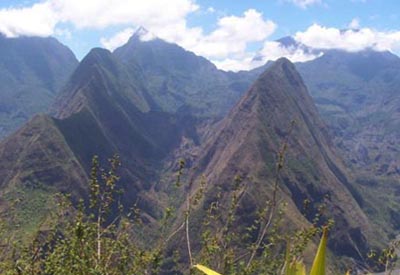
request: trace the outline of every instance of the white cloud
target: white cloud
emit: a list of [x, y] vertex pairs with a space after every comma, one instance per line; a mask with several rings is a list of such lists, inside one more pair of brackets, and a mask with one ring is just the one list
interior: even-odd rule
[[[143, 26], [158, 37], [167, 41], [176, 43], [185, 48], [212, 60], [217, 60], [218, 64], [228, 64], [229, 60], [235, 60], [236, 64], [233, 69], [239, 69], [240, 65], [244, 68], [250, 66], [252, 54], [248, 52], [248, 48], [251, 43], [263, 42], [274, 32], [277, 26], [274, 22], [264, 19], [262, 13], [250, 8], [239, 16], [224, 16], [218, 19], [215, 29], [207, 34], [201, 27], [188, 27], [187, 22], [187, 16], [198, 10], [199, 6], [192, 0], [169, 0], [167, 6], [163, 0], [75, 0], [44, 0], [40, 3], [27, 7], [21, 7], [0, 10], [0, 31], [7, 36], [12, 37], [23, 35], [47, 36], [56, 34], [70, 37], [72, 29], [68, 30], [60, 28], [57, 24], [69, 24], [78, 29], [101, 29], [111, 26], [124, 26], [125, 28], [111, 37], [102, 37], [100, 43], [105, 47], [112, 50], [128, 41], [134, 30], [131, 26]], [[148, 34], [141, 37], [144, 41], [154, 38]], [[214, 12], [214, 8], [209, 8], [207, 12]]]
[[100, 43], [101, 41], [102, 46], [111, 51], [127, 43], [130, 38], [135, 32], [138, 34], [141, 41], [148, 41], [152, 40], [157, 37], [156, 36], [150, 32], [142, 28], [137, 30], [136, 30], [132, 28], [127, 28], [117, 33], [113, 36], [109, 38], [101, 38]]
[[107, 49], [111, 50], [111, 51], [120, 46], [126, 43], [133, 34], [135, 30], [132, 28], [127, 28], [119, 32], [112, 37], [110, 38], [101, 38], [101, 44]]
[[263, 41], [273, 33], [277, 27], [275, 23], [269, 20], [264, 20], [262, 14], [253, 9], [250, 9], [244, 12], [243, 16], [229, 16], [223, 17], [218, 20], [217, 27], [214, 31], [207, 35], [202, 35], [202, 33], [197, 33], [197, 39], [190, 42], [182, 41], [182, 45], [200, 55], [206, 56], [210, 58], [223, 58], [233, 54], [244, 54], [249, 43]]
[[307, 51], [304, 47], [299, 45], [286, 47], [278, 42], [270, 41], [265, 42], [263, 47], [259, 54], [263, 57], [263, 63], [270, 60], [274, 61], [282, 57], [286, 57], [293, 62], [303, 62], [307, 61], [312, 60], [322, 55], [321, 53], [314, 53]]
[[167, 5], [163, 0], [83, 0], [44, 0], [39, 3], [26, 7], [20, 7], [8, 9], [0, 9], [0, 31], [9, 37], [14, 37], [22, 35], [27, 35], [48, 36], [54, 34], [56, 26], [60, 22], [70, 23], [79, 29], [86, 28], [94, 28], [101, 29], [109, 26], [124, 25], [144, 25], [148, 28], [161, 28], [182, 23], [187, 15], [197, 10], [198, 7], [193, 0], [169, 0]]
[[285, 0], [292, 3], [304, 9], [305, 9], [309, 6], [317, 4], [321, 4], [323, 2], [320, 0]]
[[400, 48], [400, 31], [381, 32], [368, 28], [362, 28], [358, 30], [353, 30], [353, 29], [342, 31], [338, 29], [321, 26], [317, 24], [313, 24], [304, 32], [297, 32], [295, 38], [298, 42], [302, 43], [310, 47], [320, 49], [336, 49], [345, 50], [351, 52], [355, 52], [370, 48], [380, 51], [388, 50], [394, 52]]
[[207, 13], [215, 13], [216, 11], [214, 7], [211, 6], [207, 8]]
[[[243, 64], [243, 69], [247, 67], [244, 63], [250, 64], [251, 58], [246, 50], [249, 44], [255, 42], [262, 42], [274, 32], [276, 28], [276, 24], [269, 20], [264, 20], [262, 14], [253, 9], [250, 9], [244, 12], [242, 16], [226, 16], [219, 19], [215, 30], [208, 34], [204, 34], [203, 29], [198, 27], [188, 28], [185, 20], [178, 21], [174, 25], [155, 27], [148, 29], [158, 37], [167, 41], [176, 43], [188, 50], [213, 60], [218, 64], [225, 64], [232, 63], [234, 59], [238, 63], [241, 59]], [[128, 40], [131, 30], [127, 31], [125, 30], [110, 38], [103, 38], [101, 42], [106, 48], [113, 49], [123, 44]], [[219, 68], [226, 68], [226, 66], [222, 65]]]
[[53, 0], [47, 0], [52, 6], [54, 10], [59, 16], [60, 20], [64, 22], [70, 22], [79, 28], [103, 28], [108, 26], [124, 24], [145, 25], [147, 28], [164, 26], [178, 22], [184, 18], [190, 13], [198, 9], [198, 7], [193, 0], [169, 0], [167, 4], [163, 1], [157, 0], [148, 0], [144, 1], [138, 0]]
[[255, 63], [253, 60], [253, 55], [249, 54], [248, 55], [242, 58], [229, 58], [229, 57], [222, 60], [212, 60], [213, 63], [220, 69], [227, 71], [232, 71], [249, 70], [262, 65], [265, 64], [260, 62]]
[[33, 6], [26, 8], [18, 8], [0, 9], [0, 32], [9, 37], [16, 37], [21, 35], [34, 36], [48, 36], [54, 34], [54, 29], [58, 21], [57, 17], [52, 8], [49, 2], [42, 2], [44, 3], [34, 4]]
[[291, 62], [304, 62], [309, 61], [322, 56], [322, 52], [318, 52], [314, 53], [308, 52], [304, 47], [300, 46], [292, 46], [286, 47], [280, 43], [275, 41], [265, 41], [263, 47], [257, 54], [257, 58], [254, 58], [254, 54], [248, 54], [241, 58], [227, 58], [223, 60], [213, 60], [213, 63], [219, 68], [223, 70], [230, 71], [249, 70], [263, 65], [269, 61], [275, 61], [280, 58], [284, 57], [288, 58]]
[[359, 29], [360, 27], [360, 20], [357, 18], [355, 18], [349, 23], [348, 28], [351, 29]]
[[[309, 51], [304, 48], [292, 46], [286, 47], [276, 42], [267, 41], [269, 37], [276, 30], [277, 26], [273, 21], [265, 19], [263, 14], [253, 9], [249, 9], [241, 15], [222, 16], [217, 20], [215, 29], [206, 33], [201, 26], [188, 26], [187, 17], [200, 9], [194, 0], [169, 0], [167, 5], [164, 0], [43, 0], [29, 6], [4, 9], [0, 9], [0, 32], [9, 37], [14, 37], [22, 35], [37, 36], [61, 35], [68, 38], [75, 29], [101, 29], [112, 26], [121, 28], [120, 32], [111, 37], [103, 37], [100, 42], [105, 47], [112, 50], [126, 42], [134, 31], [133, 26], [143, 26], [151, 32], [142, 35], [141, 39], [146, 41], [154, 38], [153, 33], [158, 37], [167, 41], [172, 42], [211, 60], [220, 68], [231, 70], [250, 69], [268, 60], [274, 60], [280, 57], [284, 56], [295, 62], [305, 61], [316, 57], [315, 51]], [[368, 28], [360, 28], [359, 18], [354, 18], [349, 25], [349, 30], [342, 31], [336, 28], [330, 28], [315, 24], [302, 32], [297, 32], [294, 37], [296, 41], [312, 49], [340, 49], [348, 51], [359, 51], [367, 48], [400, 52], [400, 31], [389, 31], [383, 32]], [[293, 3], [300, 7], [305, 8], [317, 4], [323, 4], [323, 0], [281, 0]], [[253, 61], [254, 54], [248, 49], [257, 44], [264, 44], [260, 52], [263, 57], [261, 61]], [[214, 12], [211, 6], [207, 12]]]

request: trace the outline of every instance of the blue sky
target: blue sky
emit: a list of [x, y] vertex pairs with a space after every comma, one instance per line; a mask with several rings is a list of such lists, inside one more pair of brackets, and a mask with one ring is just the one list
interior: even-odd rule
[[[40, 36], [53, 36], [72, 49], [79, 59], [83, 58], [92, 47], [104, 47], [112, 50], [126, 42], [139, 25], [143, 25], [150, 32], [142, 37], [144, 41], [158, 37], [177, 44], [211, 60], [220, 68], [233, 70], [248, 69], [259, 65], [252, 60], [255, 55], [263, 56], [262, 62], [284, 56], [298, 62], [309, 60], [317, 57], [320, 53], [309, 54], [304, 48], [326, 49], [335, 48], [350, 51], [357, 51], [372, 47], [377, 50], [389, 50], [396, 54], [400, 53], [400, 16], [398, 12], [400, 5], [398, 0], [249, 0], [221, 0], [217, 1], [203, 0], [46, 0], [39, 1], [33, 0], [17, 1], [13, 0], [2, 0], [0, 4], [0, 32], [9, 37], [16, 37], [21, 35]], [[302, 47], [298, 48], [286, 48], [273, 41], [287, 35], [293, 36]]]

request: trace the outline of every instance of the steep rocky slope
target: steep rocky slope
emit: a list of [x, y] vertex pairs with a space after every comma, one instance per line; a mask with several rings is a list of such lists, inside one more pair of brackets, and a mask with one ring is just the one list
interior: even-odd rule
[[[308, 223], [302, 214], [304, 200], [309, 199], [314, 206], [323, 201], [327, 206], [327, 214], [334, 218], [336, 223], [335, 229], [331, 236], [331, 247], [335, 253], [349, 256], [362, 260], [368, 249], [367, 239], [372, 242], [377, 240], [371, 222], [362, 210], [364, 201], [352, 184], [340, 158], [336, 155], [334, 147], [327, 134], [327, 128], [320, 118], [317, 110], [300, 76], [293, 65], [287, 59], [280, 59], [263, 73], [220, 125], [220, 129], [211, 137], [198, 164], [194, 182], [199, 182], [202, 175], [206, 177], [209, 188], [206, 193], [205, 204], [212, 202], [212, 196], [223, 190], [223, 197], [221, 201], [226, 203], [232, 189], [235, 175], [240, 175], [245, 181], [242, 200], [242, 222], [255, 215], [257, 210], [263, 207], [267, 198], [272, 197], [278, 152], [286, 138], [288, 143], [284, 166], [279, 184], [279, 196], [288, 202], [287, 216], [292, 222], [292, 226], [301, 226]], [[290, 131], [292, 120], [294, 123], [293, 130]], [[202, 209], [208, 209], [206, 204]], [[227, 209], [228, 205], [221, 206]]]

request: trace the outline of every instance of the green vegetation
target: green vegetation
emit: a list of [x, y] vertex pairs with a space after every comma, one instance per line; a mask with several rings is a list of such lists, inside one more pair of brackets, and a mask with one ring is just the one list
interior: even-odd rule
[[[0, 254], [0, 273], [8, 275], [31, 274], [74, 275], [79, 274], [157, 274], [160, 260], [160, 251], [156, 249], [142, 249], [136, 243], [132, 241], [130, 231], [132, 223], [128, 215], [122, 215], [123, 208], [118, 202], [119, 190], [115, 187], [119, 177], [115, 174], [120, 163], [117, 157], [110, 159], [110, 171], [105, 171], [99, 167], [98, 157], [94, 157], [90, 182], [90, 199], [86, 207], [84, 201], [80, 202], [77, 208], [73, 207], [69, 199], [63, 195], [54, 196], [57, 206], [51, 215], [52, 219], [47, 222], [46, 230], [39, 230], [29, 242], [23, 242], [9, 235], [5, 228], [1, 228], [2, 237], [1, 241], [2, 250]], [[111, 215], [114, 207], [117, 207], [117, 214]]]
[[55, 206], [52, 200], [48, 200], [51, 193], [51, 191], [41, 188], [25, 186], [7, 194], [4, 198], [11, 206], [8, 215], [12, 219], [8, 220], [8, 226], [7, 224], [8, 231], [13, 231], [17, 238], [21, 238], [27, 241], [32, 237], [45, 221], [48, 214]]
[[[235, 188], [232, 192], [231, 205], [227, 213], [225, 226], [220, 229], [214, 227], [217, 221], [224, 218], [222, 212], [214, 206], [203, 222], [205, 230], [202, 234], [203, 247], [192, 251], [190, 240], [193, 212], [203, 199], [206, 183], [201, 183], [201, 188], [193, 192], [189, 191], [187, 198], [187, 208], [184, 212], [182, 226], [170, 231], [169, 235], [153, 245], [139, 243], [132, 233], [135, 227], [143, 227], [138, 209], [134, 206], [131, 211], [125, 211], [119, 199], [123, 192], [116, 187], [118, 182], [117, 169], [121, 165], [117, 156], [109, 160], [110, 169], [106, 171], [101, 168], [97, 156], [93, 160], [89, 184], [90, 196], [87, 202], [81, 201], [77, 207], [73, 207], [68, 197], [61, 195], [54, 196], [54, 209], [51, 213], [51, 218], [28, 240], [22, 241], [8, 234], [6, 227], [1, 227], [2, 241], [0, 245], [4, 248], [0, 254], [0, 273], [9, 275], [26, 274], [50, 274], [54, 275], [99, 274], [163, 274], [166, 263], [172, 264], [172, 270], [190, 270], [196, 261], [209, 263], [219, 261], [215, 266], [223, 267], [225, 274], [275, 274], [277, 268], [281, 268], [284, 263], [284, 248], [289, 236], [280, 232], [283, 210], [277, 207], [276, 201], [268, 201], [266, 206], [252, 226], [246, 229], [249, 233], [242, 240], [234, 228], [240, 198], [239, 191], [242, 186], [240, 177], [235, 178]], [[300, 257], [311, 237], [320, 232], [320, 227], [314, 227], [299, 231], [290, 237], [292, 244], [288, 250], [293, 257]], [[21, 203], [18, 219], [32, 224], [29, 215], [35, 216], [24, 207], [28, 206], [43, 207], [44, 200], [39, 189], [34, 191], [37, 196], [34, 200]], [[187, 255], [180, 255], [180, 244], [175, 249], [173, 260], [165, 252], [170, 249], [169, 242], [180, 235], [184, 231]], [[177, 188], [185, 188], [181, 182], [185, 163], [180, 161], [176, 184]], [[172, 208], [166, 208], [164, 218], [160, 223], [166, 226], [172, 215]], [[256, 240], [249, 240], [260, 225], [263, 229]], [[29, 192], [29, 187], [17, 194], [24, 201], [23, 192]], [[245, 241], [246, 245], [240, 245], [238, 241]], [[283, 167], [278, 164], [277, 173]], [[243, 253], [241, 257], [235, 260], [235, 257]]]
[[[160, 235], [158, 241], [151, 243], [141, 242], [133, 232], [147, 230], [143, 222], [140, 211], [135, 205], [127, 212], [119, 201], [123, 192], [118, 187], [119, 176], [117, 174], [120, 162], [117, 156], [109, 160], [109, 170], [104, 170], [100, 165], [98, 157], [93, 157], [89, 183], [90, 196], [87, 201], [81, 200], [77, 206], [72, 205], [69, 197], [61, 194], [55, 195], [52, 202], [47, 202], [47, 208], [52, 207], [51, 216], [39, 225], [38, 221], [31, 219], [37, 216], [28, 209], [42, 208], [48, 197], [41, 188], [35, 189], [28, 186], [9, 196], [8, 200], [21, 200], [15, 203], [19, 208], [15, 221], [26, 222], [25, 228], [40, 228], [28, 238], [23, 240], [16, 236], [9, 234], [9, 230], [2, 220], [0, 224], [0, 244], [3, 249], [0, 253], [0, 273], [7, 275], [31, 274], [36, 275], [116, 274], [198, 274], [195, 268], [209, 275], [221, 275], [204, 265], [209, 266], [225, 275], [279, 274], [290, 275], [325, 275], [328, 268], [332, 272], [325, 259], [327, 255], [327, 233], [333, 222], [322, 223], [321, 212], [316, 215], [310, 227], [289, 231], [284, 219], [285, 204], [277, 201], [279, 175], [283, 167], [286, 144], [281, 149], [276, 167], [276, 181], [273, 195], [259, 211], [256, 218], [242, 232], [236, 226], [238, 222], [243, 181], [239, 176], [235, 178], [228, 209], [220, 208], [219, 203], [222, 198], [219, 193], [206, 211], [207, 215], [201, 222], [197, 221], [196, 211], [206, 198], [207, 183], [202, 181], [196, 191], [182, 182], [186, 163], [180, 160], [177, 175], [176, 188], [183, 189], [188, 188], [185, 208], [180, 219], [173, 212], [173, 208], [169, 207], [165, 208], [164, 218], [160, 222]], [[386, 270], [392, 270], [396, 261], [395, 253], [399, 242], [395, 242], [380, 254], [373, 252], [369, 255], [371, 259], [376, 258]], [[306, 274], [307, 251], [309, 247], [314, 247], [313, 238], [321, 233], [322, 237], [310, 271]], [[200, 227], [201, 241], [191, 238], [194, 227]], [[34, 199], [25, 200], [25, 192], [34, 192]]]
[[[327, 239], [327, 229], [325, 228], [322, 235], [320, 243], [311, 268], [310, 275], [326, 275], [326, 261]], [[301, 260], [295, 258], [291, 259], [290, 257], [290, 253], [288, 253], [283, 267], [282, 274], [285, 275], [306, 275], [306, 268], [304, 264]], [[220, 275], [220, 274], [202, 265], [199, 264], [194, 266], [195, 267], [203, 272], [208, 275]], [[275, 272], [278, 273], [279, 271]]]

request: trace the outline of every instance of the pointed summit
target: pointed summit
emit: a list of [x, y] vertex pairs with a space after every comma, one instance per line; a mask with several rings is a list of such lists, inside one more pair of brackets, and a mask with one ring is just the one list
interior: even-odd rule
[[128, 44], [134, 42], [139, 42], [137, 41], [143, 42], [147, 42], [158, 38], [152, 33], [142, 26], [141, 26], [137, 28], [137, 29], [133, 34], [130, 39], [129, 38]]
[[287, 37], [283, 37], [275, 41], [278, 42], [282, 45], [286, 47], [291, 47], [289, 46], [296, 47], [300, 44], [291, 36], [285, 36]]
[[111, 52], [109, 50], [101, 48], [94, 48], [89, 51], [89, 52], [83, 59], [81, 62], [81, 64], [97, 63], [98, 62], [102, 63], [103, 62], [110, 62], [106, 60], [108, 60], [112, 58]]
[[201, 115], [206, 112], [210, 115], [219, 115], [226, 114], [227, 112], [239, 98], [240, 94], [248, 88], [251, 82], [247, 77], [237, 78], [232, 74], [218, 70], [215, 65], [203, 57], [195, 55], [193, 52], [188, 51], [177, 45], [157, 38], [150, 41], [143, 41], [143, 38], [148, 38], [150, 35], [141, 29], [138, 30], [125, 45], [114, 50], [113, 55], [130, 70], [131, 75], [137, 75], [139, 70], [142, 74], [142, 78], [148, 85], [148, 92], [161, 109], [168, 112], [177, 112], [182, 109], [186, 110], [190, 109], [195, 113]]
[[149, 32], [145, 27], [141, 26], [139, 26], [136, 31], [134, 35], [140, 35], [147, 34]]
[[[275, 177], [276, 162], [283, 143], [288, 143], [284, 158], [284, 168], [281, 173], [279, 184], [279, 197], [288, 203], [288, 217], [293, 225], [301, 227], [311, 222], [313, 216], [305, 217], [301, 214], [304, 200], [322, 201], [327, 197], [326, 203], [328, 211], [340, 226], [334, 234], [336, 246], [331, 248], [340, 255], [359, 257], [358, 251], [367, 252], [366, 242], [354, 242], [354, 240], [362, 240], [364, 236], [371, 237], [371, 227], [368, 219], [360, 207], [363, 203], [362, 199], [349, 181], [342, 162], [337, 156], [322, 121], [302, 79], [292, 63], [287, 58], [281, 58], [263, 73], [220, 125], [220, 129], [208, 142], [198, 164], [199, 169], [194, 177], [193, 182], [200, 182], [197, 176], [205, 175], [209, 187], [208, 194], [216, 194], [220, 190], [224, 190], [222, 201], [229, 201], [232, 179], [239, 174], [248, 184], [243, 195], [243, 209], [255, 209], [253, 213], [247, 210], [242, 222], [252, 215], [256, 216], [257, 208], [271, 198]], [[201, 209], [207, 209], [206, 205]]]
[[[324, 54], [327, 51], [322, 49], [313, 48], [302, 43], [291, 36], [286, 36], [274, 41], [270, 42], [268, 46], [276, 49], [280, 49], [282, 53], [286, 56], [290, 58], [294, 62], [303, 62], [318, 58]], [[263, 47], [265, 48], [256, 53], [253, 59], [254, 62], [258, 62], [262, 61], [264, 63], [268, 61], [274, 60], [274, 56], [269, 54], [271, 50], [266, 50], [267, 48]]]

